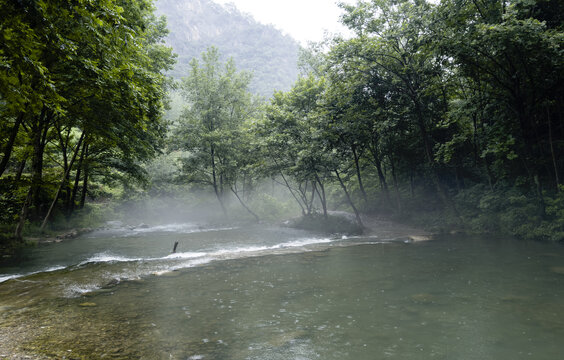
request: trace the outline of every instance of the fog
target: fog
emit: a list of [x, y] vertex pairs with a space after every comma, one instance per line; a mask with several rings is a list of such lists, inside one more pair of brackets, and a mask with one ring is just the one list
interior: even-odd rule
[[[232, 192], [225, 192], [223, 199], [228, 216], [224, 215], [219, 202], [213, 191], [200, 189], [189, 189], [185, 188], [171, 193], [155, 195], [149, 192], [140, 199], [130, 200], [125, 201], [115, 208], [115, 219], [108, 220], [118, 220], [128, 225], [135, 226], [142, 224], [153, 225], [192, 222], [190, 223], [216, 224], [256, 222], [255, 216], [249, 213]], [[252, 212], [256, 213], [261, 222], [269, 222], [273, 223], [280, 222], [292, 217], [299, 216], [301, 212], [299, 207], [286, 188], [271, 182], [265, 182], [250, 193], [239, 193], [240, 198]]]

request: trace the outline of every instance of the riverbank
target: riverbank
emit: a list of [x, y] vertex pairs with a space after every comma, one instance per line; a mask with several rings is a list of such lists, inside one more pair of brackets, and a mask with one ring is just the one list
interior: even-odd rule
[[76, 238], [80, 236], [96, 230], [95, 228], [74, 228], [72, 229], [66, 229], [58, 231], [50, 231], [44, 234], [38, 233], [33, 233], [19, 240], [4, 234], [0, 243], [0, 265], [12, 262], [18, 257], [19, 252], [25, 249], [25, 248], [38, 246], [46, 244], [57, 243], [63, 242], [63, 241]]
[[402, 223], [376, 216], [363, 215], [362, 220], [365, 227], [365, 235], [369, 236], [377, 234], [382, 237], [393, 238], [404, 237], [406, 241], [411, 241], [415, 242], [431, 240], [439, 235], [438, 233], [418, 227], [404, 223]]
[[388, 239], [412, 241], [423, 241], [432, 239], [437, 233], [414, 226], [392, 220], [384, 217], [367, 214], [361, 215], [362, 226], [358, 224], [354, 214], [342, 211], [330, 211], [326, 219], [322, 214], [317, 214], [291, 219], [284, 222], [285, 226], [312, 231], [323, 232], [335, 236], [378, 236], [384, 239]]

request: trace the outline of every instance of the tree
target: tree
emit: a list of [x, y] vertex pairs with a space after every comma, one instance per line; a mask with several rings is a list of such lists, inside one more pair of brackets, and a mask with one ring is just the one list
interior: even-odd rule
[[274, 96], [266, 110], [266, 115], [258, 130], [258, 136], [262, 138], [264, 151], [268, 159], [265, 163], [265, 173], [273, 178], [278, 179], [285, 186], [299, 205], [304, 215], [310, 215], [314, 210], [314, 201], [317, 193], [325, 216], [327, 215], [327, 205], [324, 185], [328, 175], [325, 156], [316, 122], [321, 98], [325, 89], [325, 83], [323, 79], [318, 79], [310, 75], [299, 79], [292, 89], [286, 93], [278, 92]]
[[[400, 1], [360, 1], [357, 6], [343, 5], [346, 12], [343, 18], [344, 23], [357, 33], [355, 38], [337, 43], [332, 50], [330, 57], [332, 72], [347, 71], [349, 77], [364, 78], [361, 95], [371, 98], [374, 111], [387, 112], [382, 116], [374, 116], [375, 120], [397, 121], [404, 122], [406, 126], [394, 126], [398, 129], [403, 129], [403, 134], [394, 131], [393, 136], [401, 134], [400, 143], [408, 144], [411, 134], [417, 134], [416, 143], [419, 147], [418, 153], [423, 155], [422, 163], [426, 165], [424, 169], [426, 179], [430, 179], [444, 204], [456, 211], [448, 193], [446, 186], [442, 180], [444, 171], [436, 160], [435, 147], [442, 139], [444, 131], [443, 121], [447, 113], [448, 91], [442, 59], [435, 52], [430, 43], [432, 6], [424, 1], [399, 0]], [[381, 137], [386, 134], [381, 130], [391, 127], [375, 123], [374, 134], [379, 141], [394, 145], [398, 140], [387, 141]], [[394, 148], [387, 158], [392, 164], [398, 161], [398, 151]]]
[[225, 216], [227, 216], [226, 202], [226, 192], [231, 190], [246, 208], [252, 213], [239, 196], [237, 190], [237, 180], [245, 166], [245, 146], [242, 134], [243, 123], [252, 113], [254, 108], [248, 88], [251, 77], [247, 72], [238, 72], [232, 59], [223, 64], [219, 60], [220, 56], [219, 51], [212, 47], [202, 54], [202, 63], [196, 59], [192, 59], [190, 75], [182, 80], [183, 95], [187, 104], [174, 138], [175, 147], [188, 152], [188, 156], [182, 159], [182, 171], [188, 182], [203, 184], [211, 186]]
[[[164, 107], [164, 91], [168, 81], [164, 74], [173, 64], [172, 52], [161, 43], [166, 31], [164, 19], [156, 19], [153, 14], [154, 9], [150, 0], [123, 1], [111, 0], [97, 2], [83, 1], [50, 0], [38, 2], [1, 2], [3, 13], [1, 28], [5, 41], [0, 49], [2, 73], [0, 80], [2, 86], [0, 114], [2, 121], [12, 121], [12, 126], [1, 127], [11, 135], [4, 145], [4, 156], [1, 163], [3, 172], [9, 164], [12, 151], [18, 139], [32, 148], [31, 172], [28, 195], [22, 206], [16, 237], [21, 237], [21, 232], [30, 209], [35, 220], [44, 215], [46, 223], [62, 191], [57, 191], [54, 200], [48, 200], [49, 192], [43, 174], [44, 166], [55, 166], [51, 162], [45, 163], [45, 152], [52, 140], [58, 141], [61, 147], [54, 159], [61, 158], [63, 178], [61, 184], [69, 184], [73, 165], [66, 156], [74, 134], [83, 134], [73, 137], [90, 140], [76, 142], [74, 159], [79, 152], [81, 146], [87, 147], [94, 139], [103, 139], [129, 160], [140, 160], [152, 155], [161, 142], [164, 127], [161, 118]], [[70, 193], [70, 185], [66, 185], [66, 193]], [[47, 201], [54, 204], [47, 209]]]
[[[444, 26], [440, 28], [440, 46], [445, 55], [452, 58], [464, 86], [459, 95], [460, 100], [472, 115], [477, 139], [474, 143], [487, 167], [492, 181], [513, 179], [525, 183], [537, 195], [540, 213], [544, 212], [543, 188], [549, 187], [557, 191], [563, 164], [557, 154], [561, 153], [563, 84], [564, 74], [562, 24], [554, 21], [553, 11], [558, 11], [558, 2], [516, 0], [499, 3], [478, 1], [471, 3], [462, 3], [457, 6], [444, 2], [438, 10], [438, 17], [444, 20]], [[482, 109], [492, 109], [488, 114]]]

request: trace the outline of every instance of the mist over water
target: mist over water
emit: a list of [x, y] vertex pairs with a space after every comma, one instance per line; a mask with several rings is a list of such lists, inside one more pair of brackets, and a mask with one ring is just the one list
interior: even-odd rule
[[[449, 238], [421, 243], [409, 243], [400, 229], [381, 229], [370, 236], [331, 236], [273, 225], [236, 223], [212, 224], [198, 221], [130, 225], [114, 221], [106, 228], [79, 238], [32, 249], [22, 267], [0, 270], [0, 336], [17, 338], [22, 350], [28, 349], [57, 358], [71, 354], [77, 358], [216, 359], [503, 359], [556, 359], [564, 350], [560, 340], [564, 334], [564, 248], [550, 244], [528, 243], [491, 238]], [[176, 253], [170, 253], [176, 240], [179, 244]]]
[[[127, 225], [120, 221], [109, 221], [106, 227], [87, 234], [79, 238], [30, 249], [18, 268], [3, 268], [0, 283], [15, 279], [43, 276], [54, 271], [59, 283], [50, 290], [66, 297], [75, 297], [126, 280], [138, 280], [148, 276], [162, 275], [174, 271], [203, 265], [211, 262], [278, 254], [318, 251], [330, 247], [344, 244], [346, 237], [311, 233], [305, 231], [272, 225], [251, 225], [242, 223], [220, 224], [193, 222], [150, 225], [143, 223], [136, 225]], [[360, 241], [378, 240], [372, 237], [347, 239], [347, 244]], [[171, 253], [176, 241], [178, 245], [176, 253]]]

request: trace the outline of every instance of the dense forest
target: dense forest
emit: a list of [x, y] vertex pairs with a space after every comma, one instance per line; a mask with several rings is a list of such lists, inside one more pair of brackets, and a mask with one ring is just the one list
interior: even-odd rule
[[30, 222], [44, 230], [54, 215], [70, 218], [74, 212], [84, 207], [87, 197], [95, 197], [96, 189], [92, 180], [110, 187], [117, 182], [141, 181], [143, 177], [141, 162], [154, 156], [164, 141], [166, 130], [163, 120], [165, 92], [171, 81], [163, 74], [172, 68], [174, 61], [171, 49], [164, 46], [162, 38], [167, 34], [166, 21], [153, 15], [154, 8], [151, 0], [93, 2], [84, 0], [23, 1], [1, 0], [2, 17], [0, 23], [0, 132], [2, 156], [0, 166], [1, 183], [0, 220], [4, 226], [14, 227], [14, 236], [19, 239], [26, 224]]
[[[218, 212], [231, 217], [238, 206], [253, 220], [273, 219], [281, 214], [271, 208], [290, 206], [310, 218], [330, 218], [330, 210], [352, 211], [360, 225], [362, 212], [423, 224], [437, 231], [499, 232], [529, 239], [563, 241], [564, 233], [564, 3], [552, 0], [475, 1], [371, 0], [343, 6], [343, 22], [356, 34], [350, 39], [336, 37], [301, 53], [301, 75], [290, 90], [276, 93], [265, 103], [250, 91], [252, 73], [238, 70], [237, 60], [224, 60], [221, 48], [211, 47], [189, 63], [186, 75], [178, 85], [183, 95], [184, 111], [172, 124], [163, 120], [166, 92], [171, 82], [165, 75], [173, 66], [172, 50], [164, 45], [165, 19], [155, 17], [150, 0], [92, 2], [84, 0], [0, 1], [2, 11], [0, 55], [1, 221], [7, 232], [21, 239], [24, 226], [55, 227], [82, 208], [111, 196], [115, 199], [137, 195], [196, 190], [207, 192], [217, 200]], [[163, 161], [171, 170], [162, 172]], [[149, 162], [162, 152], [156, 164]]]

